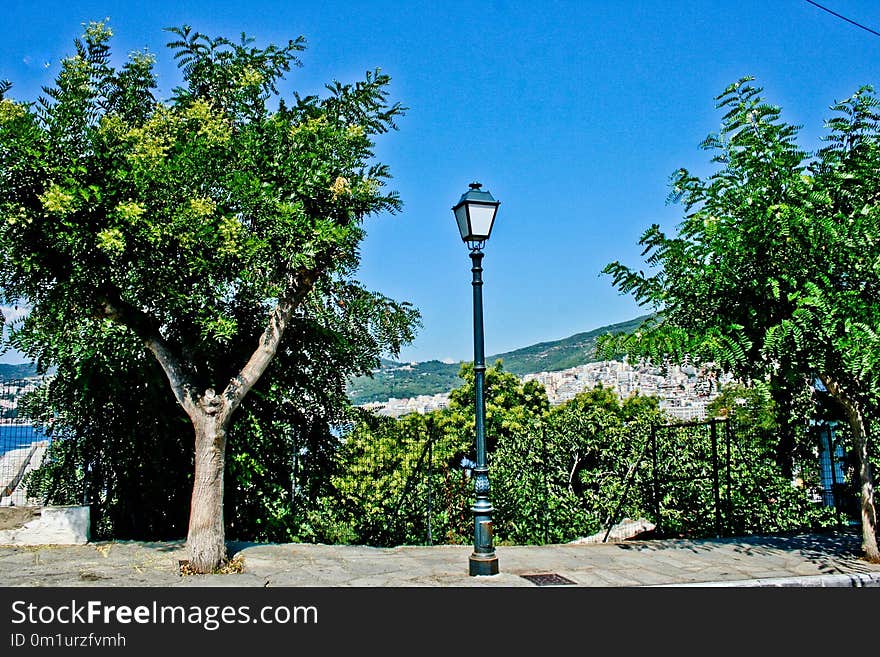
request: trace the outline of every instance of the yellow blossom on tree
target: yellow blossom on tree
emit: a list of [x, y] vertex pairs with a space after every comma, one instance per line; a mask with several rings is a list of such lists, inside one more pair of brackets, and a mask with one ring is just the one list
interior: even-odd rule
[[200, 124], [196, 135], [206, 137], [209, 143], [219, 145], [228, 142], [231, 137], [231, 128], [227, 121], [219, 114], [215, 112], [209, 103], [203, 99], [198, 99], [187, 108], [184, 115], [187, 119], [192, 120]]
[[350, 124], [347, 129], [346, 132], [347, 137], [352, 138], [361, 138], [365, 136], [365, 131], [363, 127], [357, 124]]
[[124, 251], [125, 243], [122, 233], [118, 228], [110, 228], [101, 231], [96, 235], [97, 243], [97, 247], [102, 251], [111, 255], [119, 255]]
[[38, 197], [41, 202], [43, 207], [47, 212], [63, 216], [69, 213], [73, 209], [73, 203], [74, 199], [73, 195], [64, 192], [61, 187], [56, 184], [52, 184], [46, 192]]
[[128, 201], [130, 202], [123, 202], [118, 204], [116, 210], [120, 218], [130, 223], [134, 222], [144, 214], [145, 210], [143, 207], [136, 202]]
[[33, 222], [33, 218], [24, 207], [18, 206], [16, 213], [10, 212], [6, 217], [7, 223], [10, 225], [15, 225], [16, 223], [23, 222], [29, 224]]
[[338, 176], [330, 187], [334, 200], [343, 195], [349, 195], [351, 192], [349, 181], [343, 176]]
[[85, 29], [84, 37], [95, 42], [100, 42], [105, 41], [112, 37], [113, 35], [112, 29], [107, 25], [105, 21], [91, 21], [86, 25], [84, 25]]
[[26, 111], [25, 108], [9, 99], [0, 100], [0, 124], [8, 123], [25, 115]]
[[263, 83], [264, 79], [263, 75], [259, 71], [252, 67], [247, 67], [242, 73], [241, 77], [239, 79], [239, 84], [244, 87], [251, 86], [259, 86]]
[[304, 122], [293, 126], [289, 130], [290, 137], [294, 137], [301, 133], [315, 133], [323, 127], [327, 127], [327, 121], [326, 116], [322, 115], [316, 118], [311, 118]]
[[108, 137], [116, 139], [125, 135], [129, 132], [129, 128], [122, 118], [115, 114], [103, 115], [99, 120], [98, 129], [99, 133]]
[[133, 164], [150, 168], [161, 165], [174, 140], [173, 134], [175, 126], [179, 119], [173, 112], [161, 104], [157, 104], [154, 112], [147, 122], [141, 127], [131, 129], [127, 135], [132, 143], [132, 149], [128, 156], [129, 161]]
[[190, 212], [193, 216], [202, 218], [211, 216], [215, 212], [217, 205], [213, 199], [205, 197], [195, 198], [189, 200], [189, 208]]
[[219, 227], [219, 234], [221, 238], [220, 252], [226, 254], [233, 255], [238, 252], [239, 248], [241, 229], [241, 224], [233, 217], [223, 217], [220, 222]]

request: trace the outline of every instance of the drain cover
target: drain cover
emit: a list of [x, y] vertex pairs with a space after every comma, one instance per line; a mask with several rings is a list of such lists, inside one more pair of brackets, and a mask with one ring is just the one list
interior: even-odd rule
[[538, 574], [522, 575], [522, 577], [533, 583], [537, 586], [556, 586], [575, 585], [578, 583], [556, 573], [544, 573], [542, 574]]

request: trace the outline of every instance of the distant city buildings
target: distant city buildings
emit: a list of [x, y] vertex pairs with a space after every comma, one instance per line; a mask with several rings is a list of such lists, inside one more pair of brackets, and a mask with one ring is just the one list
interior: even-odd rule
[[40, 377], [29, 377], [22, 379], [18, 379], [7, 381], [0, 381], [0, 419], [15, 418], [17, 415], [17, 410], [18, 402], [21, 396], [36, 389], [40, 383]]
[[[657, 396], [660, 400], [660, 407], [678, 421], [696, 421], [705, 419], [707, 404], [720, 393], [720, 387], [733, 378], [725, 375], [719, 376], [707, 369], [689, 365], [682, 366], [672, 365], [662, 368], [653, 366], [635, 365], [619, 361], [599, 361], [559, 371], [528, 374], [522, 377], [523, 382], [534, 380], [544, 385], [551, 405], [558, 405], [570, 400], [580, 393], [600, 386], [611, 389], [622, 399], [638, 394], [644, 396]], [[363, 405], [381, 415], [396, 417], [415, 412], [422, 413], [444, 408], [448, 405], [449, 397], [448, 392], [430, 396], [424, 395], [408, 399], [396, 399]]]
[[416, 397], [403, 399], [391, 398], [384, 402], [374, 402], [363, 404], [362, 408], [373, 410], [377, 415], [385, 416], [398, 417], [412, 413], [425, 413], [446, 408], [449, 402], [449, 393], [444, 393], [432, 395], [421, 395]]

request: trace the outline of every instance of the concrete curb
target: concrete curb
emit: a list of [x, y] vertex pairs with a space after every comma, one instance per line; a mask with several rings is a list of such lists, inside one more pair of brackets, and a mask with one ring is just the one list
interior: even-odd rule
[[821, 575], [768, 578], [722, 581], [681, 583], [653, 586], [682, 587], [760, 587], [850, 588], [875, 587], [880, 588], [880, 572], [873, 573], [844, 573]]

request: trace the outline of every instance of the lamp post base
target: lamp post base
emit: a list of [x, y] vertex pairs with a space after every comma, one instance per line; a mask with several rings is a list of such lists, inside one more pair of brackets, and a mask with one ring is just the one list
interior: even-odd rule
[[497, 557], [494, 553], [490, 554], [482, 554], [472, 553], [469, 558], [469, 576], [478, 576], [497, 575], [499, 572], [499, 562]]

